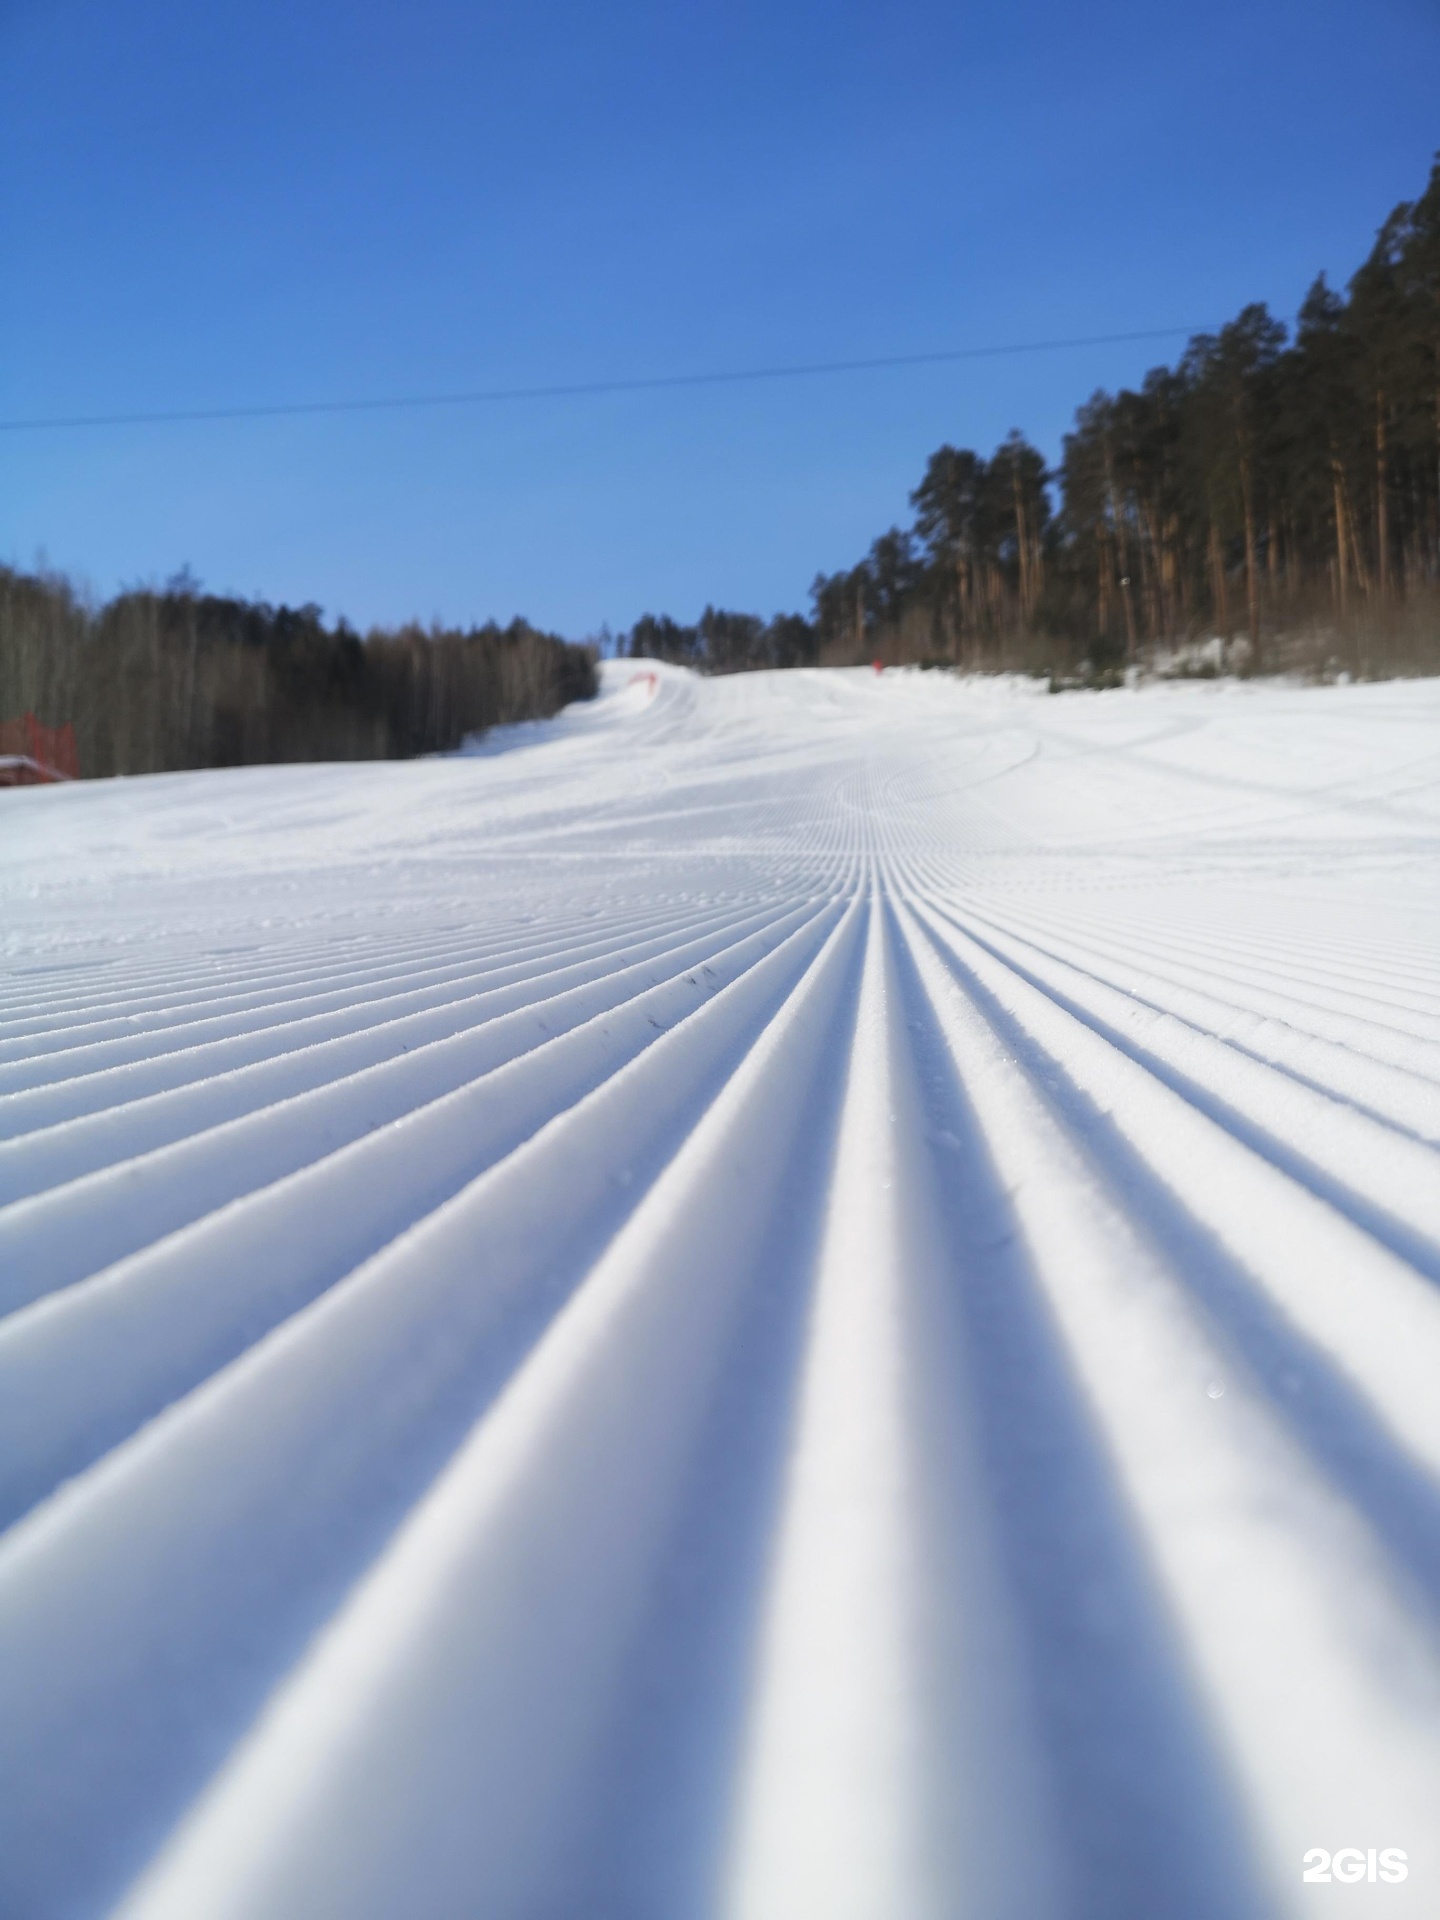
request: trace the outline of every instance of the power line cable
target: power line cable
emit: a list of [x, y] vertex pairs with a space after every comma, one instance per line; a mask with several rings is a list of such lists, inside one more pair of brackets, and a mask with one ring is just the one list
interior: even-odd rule
[[0, 420], [0, 433], [352, 414], [660, 391], [905, 368], [1172, 338], [1214, 330], [1190, 325], [1044, 341], [991, 345], [908, 354], [688, 374], [386, 397], [82, 415], [54, 415]]

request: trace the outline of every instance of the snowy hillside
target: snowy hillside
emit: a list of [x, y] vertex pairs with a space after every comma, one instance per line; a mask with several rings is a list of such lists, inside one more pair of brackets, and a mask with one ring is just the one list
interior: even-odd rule
[[[695, 678], [610, 665], [601, 700], [447, 760], [184, 774], [0, 795], [0, 1912], [33, 1920], [123, 1912], [127, 1920], [909, 1919], [1440, 1913], [1440, 695], [1436, 682], [1315, 690], [1194, 684], [1090, 696], [872, 672]], [[1304, 1853], [1405, 1849], [1406, 1883], [1302, 1884]]]

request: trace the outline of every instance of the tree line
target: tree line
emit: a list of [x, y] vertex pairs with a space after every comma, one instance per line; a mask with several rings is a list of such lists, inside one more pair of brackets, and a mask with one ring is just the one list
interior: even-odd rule
[[[1105, 681], [1132, 664], [1351, 672], [1440, 671], [1440, 156], [1423, 194], [1395, 208], [1343, 292], [1316, 278], [1291, 329], [1257, 303], [1128, 390], [1096, 393], [1079, 408], [1055, 469], [1017, 430], [989, 456], [945, 444], [932, 455], [911, 497], [912, 523], [885, 531], [855, 565], [814, 579], [810, 613], [761, 617], [709, 607], [693, 626], [646, 613], [617, 643], [622, 655], [662, 657], [714, 673], [885, 660]], [[0, 721], [30, 712], [52, 728], [73, 724], [85, 774], [127, 773], [281, 760], [385, 758], [442, 750], [497, 722], [547, 715], [596, 690], [595, 652], [517, 621], [458, 630], [408, 626], [361, 635], [310, 606], [295, 609], [206, 594], [188, 576], [90, 608], [63, 579], [0, 568]]]
[[884, 532], [854, 567], [815, 578], [811, 614], [768, 620], [709, 609], [693, 628], [647, 614], [621, 641], [621, 648], [724, 672], [753, 667], [885, 660], [1111, 677], [1129, 663], [1198, 660], [1197, 642], [1210, 642], [1209, 659], [1246, 670], [1341, 667], [1364, 672], [1440, 670], [1440, 156], [1422, 196], [1395, 208], [1343, 293], [1317, 277], [1291, 330], [1257, 302], [1215, 333], [1194, 336], [1175, 366], [1154, 368], [1134, 391], [1097, 392], [1079, 408], [1055, 470], [1017, 430], [988, 459], [973, 450], [940, 447], [910, 497], [913, 523]]
[[96, 610], [87, 606], [66, 580], [0, 568], [0, 717], [34, 713], [50, 726], [74, 725], [81, 771], [87, 777], [283, 761], [396, 758], [453, 749], [467, 736], [497, 723], [546, 716], [597, 691], [595, 652], [516, 621], [461, 630], [409, 626], [359, 635], [342, 622], [330, 627], [313, 604], [296, 609], [204, 593], [185, 575], [165, 589], [124, 592]]

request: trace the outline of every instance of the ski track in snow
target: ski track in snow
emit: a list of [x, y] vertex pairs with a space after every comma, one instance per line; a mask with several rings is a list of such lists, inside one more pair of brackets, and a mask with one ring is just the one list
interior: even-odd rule
[[[1038, 1920], [1440, 1911], [1440, 696], [1435, 682], [1324, 690], [1196, 685], [1049, 699], [1023, 684], [862, 672], [645, 679], [611, 664], [600, 700], [443, 761], [234, 770], [14, 793], [0, 803], [0, 1911], [19, 1920], [370, 1920], [593, 1915], [595, 1920]], [[1310, 1847], [1406, 1848], [1406, 1885], [1303, 1886]]]

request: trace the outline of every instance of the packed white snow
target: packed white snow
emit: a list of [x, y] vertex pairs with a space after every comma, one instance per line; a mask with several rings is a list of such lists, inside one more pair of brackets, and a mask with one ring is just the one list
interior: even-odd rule
[[431, 762], [243, 769], [11, 792], [0, 808], [0, 1910], [21, 1920], [532, 1920], [1038, 1920], [1440, 1911], [1440, 685], [1184, 685], [1051, 697], [1029, 683], [862, 671], [711, 680], [620, 663], [595, 703]]

